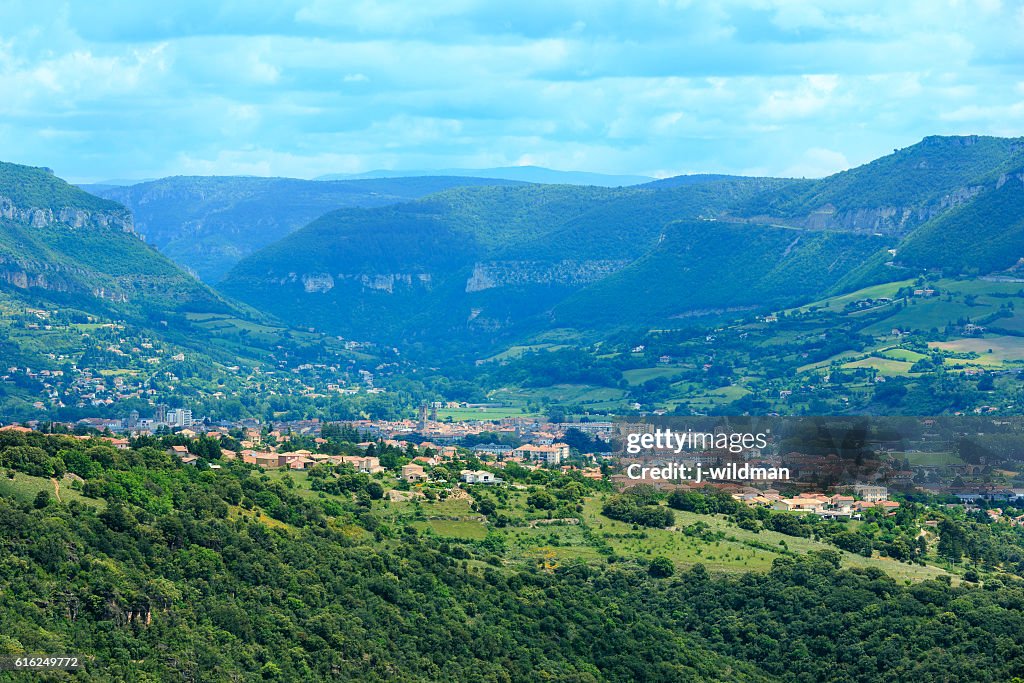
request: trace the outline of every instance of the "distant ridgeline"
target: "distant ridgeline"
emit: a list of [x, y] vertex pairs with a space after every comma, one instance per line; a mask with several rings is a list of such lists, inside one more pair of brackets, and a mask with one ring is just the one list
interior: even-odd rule
[[819, 180], [691, 176], [624, 188], [547, 185], [454, 188], [413, 202], [378, 208], [336, 210], [240, 261], [220, 284], [223, 291], [295, 324], [312, 325], [337, 334], [435, 346], [442, 340], [473, 346], [561, 327], [596, 336], [629, 326], [676, 327], [694, 319], [711, 320], [736, 311], [778, 307], [932, 271], [974, 275], [1013, 269], [1024, 252], [1024, 141], [972, 136], [932, 137], [866, 165]]
[[133, 212], [137, 230], [149, 243], [208, 283], [216, 283], [242, 258], [282, 238], [329, 211], [345, 207], [378, 207], [411, 200], [456, 186], [485, 184], [492, 185], [517, 184], [511, 181], [475, 178], [433, 177], [389, 178], [332, 181], [250, 177], [171, 177], [130, 186], [86, 185], [82, 188], [101, 196], [122, 203]]

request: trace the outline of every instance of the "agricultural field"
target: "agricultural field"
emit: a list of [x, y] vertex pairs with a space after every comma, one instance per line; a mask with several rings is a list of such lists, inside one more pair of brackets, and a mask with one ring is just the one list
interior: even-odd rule
[[914, 451], [912, 452], [892, 452], [891, 457], [895, 460], [901, 462], [904, 460], [915, 466], [932, 467], [940, 467], [963, 464], [963, 460], [951, 452], [930, 452]]
[[8, 496], [26, 503], [32, 502], [41, 490], [47, 493], [54, 499], [66, 503], [73, 500], [95, 507], [105, 507], [105, 503], [100, 500], [85, 497], [73, 487], [73, 479], [66, 475], [61, 480], [56, 480], [33, 476], [18, 472], [13, 472], [13, 478], [0, 474], [0, 496]]
[[519, 417], [532, 415], [524, 407], [504, 407], [464, 408], [442, 408], [437, 411], [438, 419], [443, 421], [449, 419], [456, 422], [471, 420], [496, 420], [509, 417]]
[[870, 356], [863, 359], [846, 363], [842, 367], [845, 369], [853, 369], [870, 368], [878, 371], [880, 375], [887, 376], [906, 376], [910, 374], [913, 363], [906, 361], [896, 360], [874, 356]]
[[675, 367], [667, 366], [659, 366], [661, 367], [644, 368], [627, 370], [622, 373], [623, 378], [632, 386], [640, 385], [650, 380], [663, 377], [671, 379], [680, 373], [680, 369]]
[[989, 336], [985, 337], [973, 337], [944, 342], [932, 342], [929, 346], [943, 350], [961, 353], [977, 353], [980, 358], [968, 362], [983, 364], [1003, 363], [1007, 362], [1024, 361], [1024, 337], [1002, 336]]

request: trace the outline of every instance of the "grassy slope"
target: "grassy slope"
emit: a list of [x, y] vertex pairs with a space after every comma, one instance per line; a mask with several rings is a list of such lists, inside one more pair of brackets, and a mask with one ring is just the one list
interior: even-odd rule
[[[919, 581], [945, 574], [939, 567], [911, 565], [876, 556], [869, 558], [838, 550], [833, 546], [813, 540], [788, 536], [772, 531], [751, 532], [738, 528], [721, 515], [705, 515], [676, 511], [677, 523], [680, 528], [700, 522], [726, 535], [722, 541], [709, 541], [686, 535], [677, 530], [644, 529], [640, 535], [628, 524], [601, 516], [602, 495], [586, 498], [582, 515], [585, 524], [621, 556], [641, 559], [663, 554], [681, 567], [702, 563], [710, 570], [729, 574], [770, 569], [774, 559], [789, 554], [805, 554], [811, 551], [829, 549], [840, 552], [845, 567], [878, 567], [898, 580]], [[581, 525], [536, 523], [545, 516], [528, 510], [525, 491], [511, 490], [509, 494], [510, 504], [503, 509], [516, 516], [534, 520], [533, 526], [509, 527], [499, 530], [509, 538], [508, 562], [534, 564], [546, 562], [564, 563], [577, 558], [592, 563], [605, 563], [605, 556], [587, 538]], [[491, 527], [471, 507], [472, 498], [461, 497], [438, 501], [418, 500], [382, 503], [374, 514], [393, 525], [406, 519], [422, 530], [428, 530], [443, 539], [481, 540]], [[289, 476], [295, 483], [294, 490], [304, 497], [335, 496], [309, 491], [308, 477], [302, 472], [285, 473], [279, 470], [268, 473], [274, 481]]]

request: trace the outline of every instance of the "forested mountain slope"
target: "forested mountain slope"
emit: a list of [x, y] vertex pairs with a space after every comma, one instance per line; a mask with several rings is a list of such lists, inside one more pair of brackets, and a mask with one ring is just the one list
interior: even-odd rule
[[241, 258], [285, 236], [325, 213], [342, 207], [375, 207], [407, 201], [456, 186], [515, 184], [507, 180], [449, 177], [390, 178], [337, 181], [317, 181], [283, 178], [239, 177], [182, 177], [165, 178], [124, 187], [108, 186], [83, 186], [87, 190], [121, 203], [134, 213], [136, 229], [150, 244], [209, 283], [215, 283]]
[[[1021, 140], [969, 136], [947, 138], [933, 137], [864, 166], [819, 180], [688, 176], [622, 189], [552, 186], [454, 189], [397, 207], [336, 211], [239, 263], [224, 280], [223, 291], [298, 324], [311, 324], [333, 332], [398, 341], [442, 337], [472, 345], [562, 326], [599, 335], [617, 327], [648, 325], [671, 327], [686, 317], [716, 315], [729, 309], [780, 306], [877, 283], [913, 277], [926, 270], [980, 274], [1008, 268], [1020, 258]], [[957, 245], [943, 256], [938, 244]]]

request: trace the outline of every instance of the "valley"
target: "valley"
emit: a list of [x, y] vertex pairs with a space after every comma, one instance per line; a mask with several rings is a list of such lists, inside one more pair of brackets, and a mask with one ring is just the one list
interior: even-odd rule
[[[526, 415], [959, 413], [1012, 414], [1023, 404], [1017, 385], [1023, 357], [1016, 304], [1024, 288], [1017, 273], [1024, 160], [1019, 140], [967, 136], [929, 138], [877, 161], [818, 181], [691, 175], [624, 187], [532, 184], [482, 178], [425, 177], [327, 181], [245, 178], [170, 178], [127, 187], [94, 188], [136, 208], [136, 220], [120, 205], [65, 184], [44, 170], [4, 165], [3, 304], [7, 371], [0, 398], [10, 418], [116, 417], [160, 403], [184, 405], [211, 419], [411, 416], [423, 402], [479, 407], [450, 409], [454, 419], [482, 410]], [[200, 281], [141, 240], [136, 230], [195, 272], [198, 258], [227, 274], [214, 288]]]

